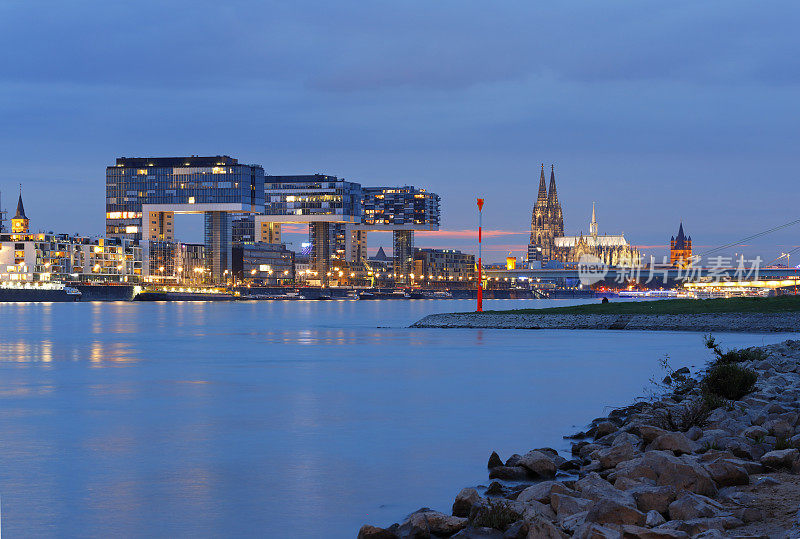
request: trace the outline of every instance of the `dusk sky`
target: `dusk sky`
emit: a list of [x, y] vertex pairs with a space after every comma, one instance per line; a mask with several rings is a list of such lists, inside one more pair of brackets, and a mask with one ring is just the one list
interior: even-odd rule
[[[592, 201], [596, 201], [600, 232], [623, 233], [646, 253], [662, 256], [681, 219], [699, 252], [797, 218], [797, 154], [800, 113], [799, 8], [797, 2], [463, 2], [269, 2], [141, 1], [124, 3], [5, 0], [0, 5], [0, 152], [4, 165], [0, 180], [4, 207], [13, 212], [20, 182], [32, 228], [95, 235], [104, 232], [104, 173], [117, 156], [228, 155], [263, 166], [268, 174], [328, 173], [367, 185], [415, 185], [442, 195], [442, 231], [437, 235], [417, 235], [417, 246], [453, 247], [474, 252], [475, 196], [485, 197], [486, 259], [499, 261], [509, 249], [519, 256], [525, 249], [541, 163], [554, 163], [567, 234], [588, 232]], [[800, 225], [736, 250], [770, 259], [799, 244]], [[391, 246], [390, 236], [374, 234], [369, 247]]]

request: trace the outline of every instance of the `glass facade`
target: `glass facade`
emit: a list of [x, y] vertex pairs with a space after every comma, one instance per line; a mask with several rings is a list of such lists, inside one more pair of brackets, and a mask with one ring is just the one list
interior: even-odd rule
[[362, 190], [359, 184], [342, 180], [334, 176], [315, 174], [317, 175], [265, 176], [265, 215], [327, 216], [341, 216], [343, 220], [351, 221], [361, 216], [361, 206]]
[[424, 189], [417, 189], [412, 186], [402, 187], [363, 187], [363, 221], [364, 225], [403, 227], [421, 226], [438, 228], [440, 220], [440, 198], [437, 194], [428, 192]]
[[232, 203], [249, 205], [253, 211], [260, 210], [264, 203], [264, 171], [260, 165], [240, 165], [237, 159], [226, 156], [202, 157], [185, 157], [147, 158], [118, 158], [115, 165], [106, 168], [106, 232], [109, 237], [142, 239], [142, 204], [215, 204]]

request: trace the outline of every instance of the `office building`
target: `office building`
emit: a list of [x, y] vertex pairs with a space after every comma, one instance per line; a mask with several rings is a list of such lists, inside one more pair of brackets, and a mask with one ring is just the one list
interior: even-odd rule
[[232, 228], [231, 214], [262, 213], [264, 204], [264, 174], [262, 166], [240, 164], [237, 159], [227, 156], [199, 157], [200, 156], [181, 157], [117, 158], [115, 165], [106, 168], [106, 236], [140, 241], [148, 263], [144, 266], [145, 277], [152, 276], [162, 279], [170, 275], [175, 276], [176, 266], [167, 261], [175, 258], [175, 249], [169, 245], [175, 242], [174, 214], [204, 214], [206, 266], [213, 281], [222, 281], [231, 268]]

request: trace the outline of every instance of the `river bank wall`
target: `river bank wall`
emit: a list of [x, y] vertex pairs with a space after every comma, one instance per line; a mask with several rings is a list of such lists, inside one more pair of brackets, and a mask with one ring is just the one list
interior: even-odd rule
[[794, 332], [800, 330], [800, 313], [789, 312], [781, 313], [727, 313], [656, 315], [644, 314], [620, 315], [594, 314], [559, 314], [503, 313], [483, 312], [485, 313], [443, 313], [429, 315], [410, 326], [416, 328], [469, 328], [500, 329], [566, 329], [676, 331], [721, 332]]

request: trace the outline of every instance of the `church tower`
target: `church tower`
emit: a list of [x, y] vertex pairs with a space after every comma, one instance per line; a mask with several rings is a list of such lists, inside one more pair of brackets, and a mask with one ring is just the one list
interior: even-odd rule
[[544, 261], [557, 260], [561, 258], [555, 246], [555, 238], [564, 236], [563, 213], [558, 199], [553, 166], [551, 166], [551, 173], [549, 191], [545, 182], [544, 164], [542, 164], [540, 176], [538, 195], [532, 214], [530, 239], [528, 249], [528, 259]]
[[692, 257], [692, 241], [691, 236], [686, 237], [681, 221], [679, 228], [678, 235], [671, 238], [670, 251], [670, 264], [678, 267], [685, 268], [691, 265]]
[[27, 234], [29, 231], [29, 221], [25, 214], [23, 203], [20, 191], [16, 213], [12, 221], [12, 233], [17, 234]]
[[593, 201], [592, 210], [592, 215], [590, 225], [590, 235], [596, 238], [598, 235], [598, 228], [596, 219], [595, 204]]

